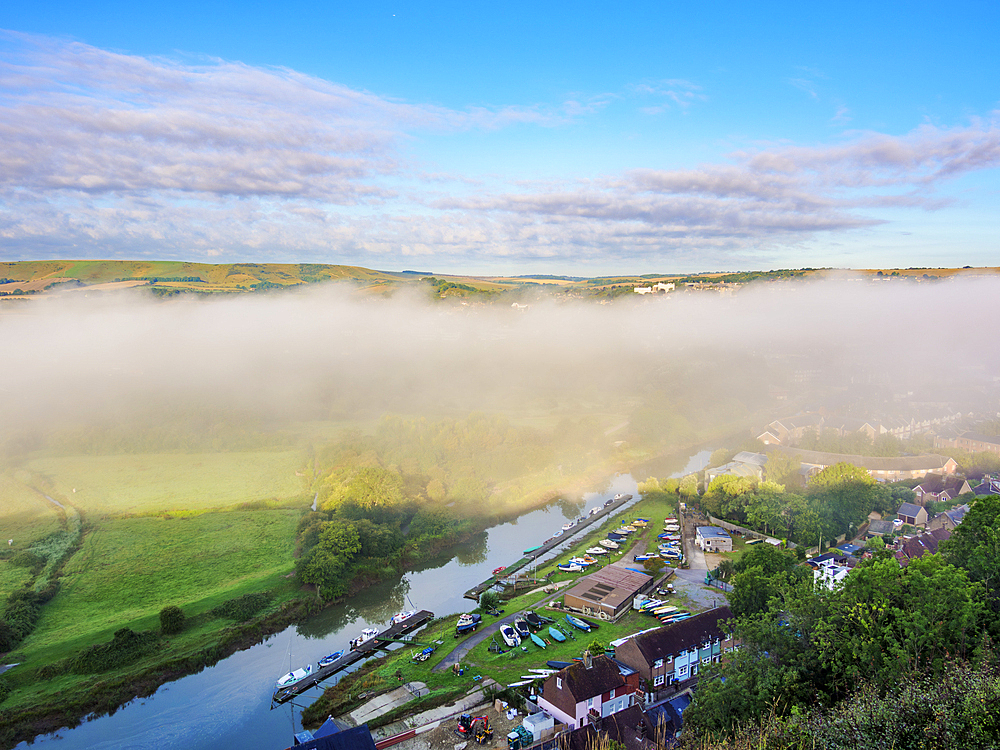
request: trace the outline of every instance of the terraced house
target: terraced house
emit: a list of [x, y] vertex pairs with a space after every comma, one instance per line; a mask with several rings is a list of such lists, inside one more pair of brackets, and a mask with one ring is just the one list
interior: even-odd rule
[[616, 646], [615, 659], [638, 671], [639, 677], [649, 681], [655, 690], [694, 678], [702, 667], [720, 661], [723, 654], [734, 651], [738, 646], [738, 642], [725, 632], [720, 623], [732, 617], [729, 607], [722, 606], [708, 611], [684, 621], [635, 636]]

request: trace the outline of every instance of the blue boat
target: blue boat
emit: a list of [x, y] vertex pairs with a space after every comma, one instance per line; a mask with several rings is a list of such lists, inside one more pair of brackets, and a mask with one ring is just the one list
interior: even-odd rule
[[566, 636], [559, 630], [555, 628], [550, 626], [548, 630], [551, 637], [555, 640], [559, 642], [563, 642], [566, 640]]
[[326, 667], [332, 664], [342, 657], [344, 653], [344, 650], [340, 650], [320, 659], [318, 663], [318, 667]]
[[549, 660], [547, 662], [547, 666], [553, 669], [563, 669], [567, 667], [572, 666], [572, 662]]
[[574, 617], [566, 613], [565, 618], [569, 624], [585, 632], [591, 632], [591, 625], [584, 621]]
[[535, 644], [544, 649], [546, 646], [544, 640], [537, 635], [531, 632], [530, 637]]

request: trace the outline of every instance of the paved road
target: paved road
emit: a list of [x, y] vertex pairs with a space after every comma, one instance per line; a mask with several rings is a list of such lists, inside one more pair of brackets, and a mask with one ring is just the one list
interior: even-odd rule
[[501, 624], [510, 623], [523, 613], [519, 611], [504, 617], [488, 625], [481, 625], [479, 630], [460, 644], [432, 668], [432, 672], [440, 672], [450, 669], [454, 663], [458, 663], [476, 646], [499, 631]]

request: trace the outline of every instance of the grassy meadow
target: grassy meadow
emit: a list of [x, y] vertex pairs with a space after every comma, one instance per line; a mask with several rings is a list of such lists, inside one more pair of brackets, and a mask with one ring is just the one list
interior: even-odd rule
[[179, 605], [188, 616], [199, 614], [236, 595], [275, 588], [291, 570], [295, 528], [300, 513], [281, 509], [208, 513], [186, 518], [129, 518], [108, 520], [85, 535], [83, 544], [64, 569], [60, 593], [45, 609], [36, 629], [17, 652], [18, 657], [44, 662], [60, 658], [93, 643], [107, 640], [122, 626], [138, 631], [159, 628], [158, 612], [166, 605]]
[[[60, 509], [44, 497], [42, 493], [24, 483], [21, 478], [22, 472], [7, 471], [0, 474], [0, 496], [2, 502], [0, 513], [0, 545], [9, 550], [23, 550], [39, 539], [61, 528], [62, 517]], [[7, 541], [12, 539], [14, 544], [8, 545]]]
[[183, 453], [49, 456], [36, 458], [28, 464], [28, 469], [44, 478], [56, 491], [89, 516], [113, 516], [203, 510], [235, 506], [243, 503], [295, 496], [307, 489], [304, 479], [295, 475], [305, 462], [303, 454], [296, 450], [184, 454]]

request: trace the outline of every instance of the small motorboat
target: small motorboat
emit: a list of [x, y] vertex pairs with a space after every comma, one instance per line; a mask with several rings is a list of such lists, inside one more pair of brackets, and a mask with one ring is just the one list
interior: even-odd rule
[[565, 614], [565, 618], [569, 624], [576, 628], [585, 632], [590, 632], [591, 628], [590, 624], [569, 614]]
[[553, 539], [557, 538], [563, 535], [565, 530], [561, 529], [556, 532], [550, 538], [550, 540]]
[[529, 636], [532, 641], [539, 647], [545, 649], [546, 645], [545, 641], [540, 637], [534, 633], [530, 633]]
[[624, 535], [629, 535], [634, 533], [635, 529], [630, 527], [623, 526], [616, 530], [616, 533]]
[[648, 524], [650, 521], [650, 519], [646, 518], [637, 518], [636, 521], [640, 521]]
[[578, 565], [585, 568], [594, 563], [591, 557], [591, 561], [584, 557], [572, 557], [568, 562], [572, 564]]
[[667, 532], [675, 533], [681, 530], [679, 526], [675, 524], [669, 524], [664, 526], [664, 531]]
[[635, 528], [643, 528], [649, 525], [649, 521], [642, 519], [637, 519], [633, 521], [629, 524]]
[[342, 657], [346, 651], [340, 650], [322, 658], [319, 660], [318, 665], [320, 667], [326, 667], [332, 664]]
[[574, 522], [570, 522], [566, 524], [564, 524], [560, 529], [564, 532], [570, 530], [574, 526]]
[[607, 549], [614, 550], [619, 548], [619, 546], [616, 542], [609, 539], [604, 539], [599, 541], [599, 544]]
[[397, 614], [392, 617], [390, 621], [390, 625], [396, 625], [401, 624], [418, 613], [415, 611], [405, 611]]
[[560, 642], [566, 642], [566, 636], [557, 628], [551, 625], [548, 630], [549, 634], [555, 641]]
[[607, 533], [607, 538], [616, 542], [620, 542], [627, 538], [627, 535], [616, 531]]
[[593, 557], [589, 554], [585, 554], [582, 559], [583, 559], [585, 563], [590, 564], [597, 564], [597, 559]]
[[378, 630], [374, 628], [365, 628], [359, 636], [351, 641], [350, 644], [352, 650], [359, 650], [361, 646], [369, 643], [375, 639], [378, 635]]
[[560, 571], [567, 572], [582, 572], [584, 566], [572, 562], [564, 564], [560, 564], [557, 566]]
[[528, 639], [531, 634], [528, 623], [523, 618], [518, 618], [514, 620], [513, 626], [519, 637], [522, 641]]
[[665, 524], [674, 524], [678, 523], [678, 519], [675, 517], [667, 517], [664, 521]]
[[599, 546], [595, 546], [586, 550], [587, 553], [593, 555], [605, 555], [609, 554], [607, 549]]
[[492, 575], [495, 576], [499, 575], [501, 573], [506, 570], [506, 566], [501, 566], [497, 568], [496, 568], [492, 571]]
[[540, 629], [543, 623], [542, 619], [534, 612], [527, 612], [524, 617], [524, 618], [532, 629], [536, 630]]
[[601, 507], [597, 507], [593, 508], [589, 511], [588, 516], [592, 516], [600, 512], [601, 511]]
[[520, 645], [520, 639], [513, 627], [508, 624], [505, 624], [500, 627], [499, 631], [506, 645], [513, 648]]
[[477, 614], [461, 614], [457, 622], [456, 631], [459, 634], [475, 630], [479, 625], [481, 621], [481, 615]]
[[418, 653], [412, 657], [412, 661], [417, 662], [422, 662], [427, 660], [433, 653], [436, 649], [436, 646], [428, 646]]
[[613, 497], [612, 501], [615, 501], [620, 500], [624, 498], [624, 496], [622, 493], [618, 493]]
[[658, 557], [658, 555], [650, 554], [641, 554], [639, 555], [634, 555], [633, 560], [637, 562], [644, 562], [651, 559]]
[[285, 688], [297, 683], [307, 678], [312, 672], [312, 665], [310, 664], [305, 667], [291, 671], [277, 680], [276, 685], [277, 688]]

